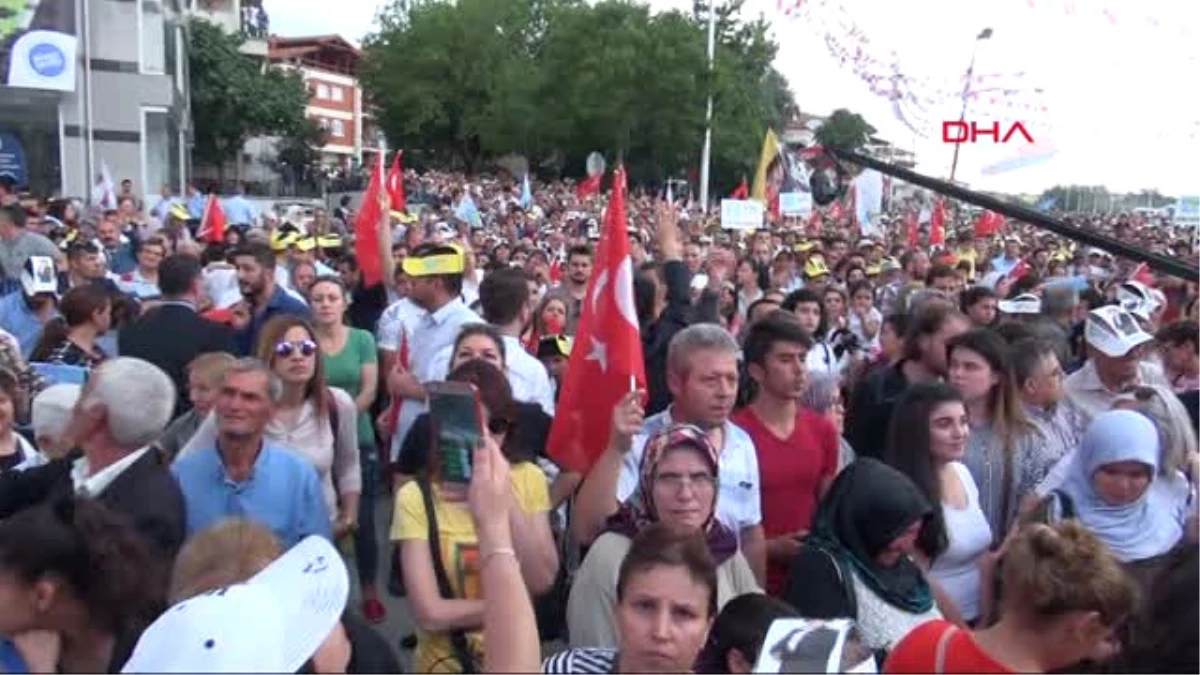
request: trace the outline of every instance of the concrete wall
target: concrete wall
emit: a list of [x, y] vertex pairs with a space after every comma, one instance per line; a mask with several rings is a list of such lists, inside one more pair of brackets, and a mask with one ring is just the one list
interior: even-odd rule
[[[86, 60], [75, 92], [63, 97], [59, 109], [63, 140], [63, 194], [85, 196], [102, 166], [107, 166], [115, 183], [125, 178], [133, 180], [137, 194], [156, 194], [163, 179], [173, 178], [179, 190], [186, 179], [186, 145], [184, 139], [187, 125], [186, 68], [179, 61], [186, 56], [174, 24], [173, 0], [82, 0], [88, 3], [88, 25], [80, 18], [81, 54], [84, 29], [90, 38], [90, 53], [82, 53]], [[156, 135], [148, 148], [144, 117], [147, 110], [166, 114], [175, 132], [169, 146], [169, 166], [145, 161], [147, 153], [162, 152], [163, 135]], [[92, 157], [90, 168], [85, 160], [88, 133], [86, 95], [90, 90]], [[171, 26], [172, 39], [162, 34], [166, 26]], [[150, 36], [143, 46], [143, 36]]]

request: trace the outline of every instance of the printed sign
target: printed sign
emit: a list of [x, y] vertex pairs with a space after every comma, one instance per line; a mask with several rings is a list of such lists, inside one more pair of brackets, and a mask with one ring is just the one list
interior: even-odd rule
[[813, 201], [811, 192], [790, 192], [780, 194], [779, 198], [780, 208], [780, 213], [784, 216], [810, 216], [813, 206]]
[[877, 673], [873, 654], [865, 645], [854, 622], [849, 619], [814, 620], [806, 619], [778, 619], [771, 624], [754, 668], [753, 673]]
[[1200, 196], [1194, 195], [1182, 196], [1177, 200], [1174, 211], [1174, 221], [1179, 224], [1186, 224], [1194, 226], [1200, 225]]
[[14, 2], [0, 2], [0, 73], [5, 77], [3, 84], [14, 87], [74, 92], [77, 72], [76, 5], [75, 0], [26, 0]]
[[0, 177], [6, 177], [12, 180], [16, 186], [26, 186], [28, 177], [26, 159], [23, 147], [18, 137], [11, 133], [1, 133], [0, 138]]
[[756, 200], [745, 200], [723, 199], [721, 203], [721, 228], [731, 230], [749, 230], [763, 227], [765, 210], [763, 203]]

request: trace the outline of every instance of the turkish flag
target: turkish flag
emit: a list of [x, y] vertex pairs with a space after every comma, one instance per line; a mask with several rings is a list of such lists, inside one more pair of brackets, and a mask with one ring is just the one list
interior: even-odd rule
[[227, 223], [227, 219], [220, 202], [215, 194], [210, 194], [209, 198], [202, 215], [198, 238], [205, 239], [210, 243], [219, 243], [224, 240]]
[[919, 245], [919, 214], [915, 211], [910, 211], [905, 217], [905, 223], [907, 243], [909, 247], [915, 247]]
[[392, 165], [386, 176], [386, 188], [389, 198], [390, 209], [393, 211], [407, 211], [406, 198], [403, 181], [403, 171], [401, 161], [402, 151], [397, 151]]
[[1143, 262], [1136, 267], [1130, 274], [1130, 280], [1139, 282], [1149, 287], [1154, 287], [1156, 284], [1156, 280], [1153, 274], [1147, 264]]
[[368, 288], [383, 282], [382, 262], [379, 245], [378, 225], [382, 215], [379, 203], [380, 194], [383, 189], [383, 153], [377, 153], [377, 157], [367, 190], [364, 195], [362, 205], [356, 216], [354, 228], [355, 236], [355, 254], [362, 276], [364, 287]]
[[932, 246], [945, 244], [945, 222], [946, 218], [944, 202], [941, 198], [938, 198], [935, 203], [933, 211], [931, 215], [929, 244]]
[[576, 335], [547, 445], [551, 459], [566, 470], [586, 473], [606, 448], [610, 437], [613, 410], [618, 401], [633, 388], [645, 388], [644, 359], [633, 295], [633, 267], [627, 230], [625, 171], [619, 165], [614, 173], [613, 185]]
[[1032, 268], [1023, 257], [1014, 268], [1008, 273], [1008, 278], [1015, 281], [1019, 279], [1032, 271]]
[[581, 199], [594, 194], [598, 194], [600, 191], [603, 174], [599, 173], [588, 177], [579, 183], [576, 188], [577, 197]]
[[974, 236], [977, 238], [984, 238], [993, 236], [998, 232], [1004, 221], [1003, 216], [990, 210], [984, 210], [978, 217], [975, 223], [974, 230]]
[[742, 200], [747, 199], [749, 195], [749, 187], [745, 178], [745, 176], [742, 181], [730, 196], [731, 199]]

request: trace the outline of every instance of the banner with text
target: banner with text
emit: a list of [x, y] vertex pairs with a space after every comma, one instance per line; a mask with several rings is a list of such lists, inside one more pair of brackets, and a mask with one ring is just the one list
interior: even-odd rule
[[765, 207], [762, 202], [755, 200], [745, 200], [723, 199], [721, 203], [721, 228], [729, 230], [749, 230], [763, 227]]

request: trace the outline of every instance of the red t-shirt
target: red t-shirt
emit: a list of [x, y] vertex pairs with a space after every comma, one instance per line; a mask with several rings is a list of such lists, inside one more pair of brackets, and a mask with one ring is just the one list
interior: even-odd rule
[[[955, 628], [953, 624], [943, 620], [933, 620], [918, 626], [898, 642], [888, 655], [882, 672], [890, 674], [944, 673], [961, 674], [975, 673], [1000, 675], [1018, 672], [996, 661], [983, 650], [974, 639], [970, 631]], [[939, 669], [937, 653], [944, 635], [946, 640], [942, 648], [942, 663]], [[951, 629], [955, 632], [946, 636]]]
[[[836, 429], [831, 422], [815, 412], [801, 408], [798, 412], [793, 431], [789, 438], [779, 439], [758, 417], [748, 405], [733, 415], [732, 420], [749, 434], [755, 445], [759, 468], [761, 504], [764, 533], [768, 539], [810, 529], [819, 497], [819, 489], [823, 480], [832, 478], [836, 474], [839, 455], [839, 439]], [[790, 565], [770, 564], [768, 568], [767, 591], [778, 597], [787, 578]]]

